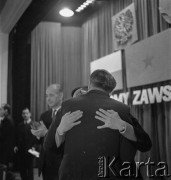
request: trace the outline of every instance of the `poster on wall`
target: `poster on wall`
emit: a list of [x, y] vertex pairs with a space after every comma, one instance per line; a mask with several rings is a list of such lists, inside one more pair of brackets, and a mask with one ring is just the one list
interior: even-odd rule
[[171, 44], [171, 29], [169, 29], [162, 32], [133, 45], [125, 49], [126, 68], [127, 86], [128, 88], [133, 87], [145, 85], [159, 82], [169, 80], [171, 79], [171, 48], [170, 50]]
[[113, 53], [101, 58], [91, 62], [90, 65], [90, 70], [91, 74], [94, 70], [100, 69], [104, 69], [111, 73], [114, 77], [117, 83], [115, 90], [118, 90], [123, 89], [123, 85], [122, 72], [122, 62], [121, 51], [116, 51], [118, 52]]
[[162, 16], [165, 20], [167, 23], [171, 24], [171, 1], [169, 0], [160, 0], [159, 3], [159, 10]]
[[114, 16], [112, 18], [112, 27], [113, 43], [114, 51], [126, 48], [127, 47], [136, 41], [137, 41], [138, 37], [137, 34], [137, 28], [135, 10], [135, 6], [133, 2], [132, 4], [127, 7], [123, 10]]

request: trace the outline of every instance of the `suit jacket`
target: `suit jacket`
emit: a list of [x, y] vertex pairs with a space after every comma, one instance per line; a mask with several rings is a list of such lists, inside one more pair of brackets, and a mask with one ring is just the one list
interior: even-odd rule
[[[26, 122], [26, 124], [23, 122], [22, 122], [18, 125], [17, 132], [17, 140], [16, 140], [17, 142], [16, 143], [19, 150], [20, 155], [26, 156], [24, 155], [31, 155], [28, 152], [28, 150], [32, 148], [36, 143], [36, 137], [32, 135], [31, 130], [31, 123], [27, 124]], [[33, 155], [29, 156], [32, 157], [32, 156]]]
[[[141, 127], [138, 123], [136, 119], [130, 115], [130, 111], [129, 107], [113, 99], [109, 98], [109, 95], [104, 92], [97, 90], [92, 90], [86, 94], [76, 98], [71, 99], [67, 101], [63, 102], [61, 112], [58, 117], [60, 120], [62, 116], [69, 111], [79, 110], [83, 111], [83, 117], [80, 119], [82, 123], [76, 126], [66, 133], [65, 140], [64, 154], [59, 173], [60, 180], [93, 180], [98, 179], [99, 165], [99, 159], [107, 158], [108, 163], [111, 162], [113, 157], [118, 161], [114, 165], [114, 169], [115, 173], [108, 169], [106, 175], [110, 179], [116, 179], [115, 175], [118, 175], [122, 167], [122, 162], [128, 162], [132, 163], [134, 161], [134, 157], [137, 150], [146, 151], [151, 148], [151, 141], [149, 137]], [[123, 136], [116, 130], [106, 129], [97, 130], [97, 126], [102, 125], [102, 122], [94, 118], [96, 113], [95, 113], [100, 107], [106, 110], [111, 109], [118, 112], [119, 116], [125, 121], [131, 124], [134, 128], [135, 134], [138, 140], [137, 143], [127, 139]], [[49, 139], [47, 138], [44, 145], [47, 149], [51, 147], [54, 143], [54, 138]], [[55, 133], [55, 124], [53, 129], [52, 127], [51, 133]], [[53, 137], [54, 135], [49, 135], [49, 137]]]
[[10, 161], [12, 157], [14, 145], [15, 138], [14, 137], [15, 133], [14, 132], [14, 124], [12, 118], [10, 116], [6, 116], [2, 121], [0, 125], [0, 164], [4, 164], [8, 165], [8, 164]]
[[[45, 137], [44, 139], [43, 146], [46, 151], [48, 151], [56, 146], [55, 137], [56, 130], [60, 123], [61, 119], [61, 109], [59, 109], [56, 115], [56, 118], [54, 122], [52, 122], [49, 128], [48, 132]], [[57, 151], [62, 148], [59, 148], [62, 146], [63, 149], [64, 145], [62, 144], [58, 149], [57, 147]]]
[[[39, 176], [40, 174], [40, 173], [49, 169], [50, 169], [51, 172], [55, 174], [58, 174], [58, 169], [60, 165], [62, 158], [62, 154], [64, 153], [60, 150], [58, 150], [56, 146], [54, 146], [50, 149], [46, 150], [44, 150], [43, 146], [44, 138], [41, 138], [41, 149], [38, 166], [39, 170]], [[48, 130], [52, 122], [52, 110], [48, 110], [41, 115], [40, 120], [41, 122], [42, 120], [46, 127]], [[51, 176], [53, 176], [52, 173]]]

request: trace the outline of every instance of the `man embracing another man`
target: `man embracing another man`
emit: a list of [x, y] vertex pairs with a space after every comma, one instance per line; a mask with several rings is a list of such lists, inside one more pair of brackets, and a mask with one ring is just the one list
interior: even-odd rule
[[[120, 173], [120, 171], [124, 162], [128, 162], [133, 163], [136, 151], [139, 150], [143, 152], [148, 151], [151, 147], [151, 141], [147, 133], [142, 128], [134, 117], [130, 113], [130, 108], [126, 105], [110, 98], [110, 95], [116, 86], [116, 82], [113, 76], [105, 70], [96, 70], [91, 74], [87, 93], [78, 97], [66, 101], [62, 103], [61, 110], [57, 118], [60, 122], [59, 126], [53, 128], [57, 131], [51, 130], [49, 131], [45, 141], [44, 146], [46, 149], [50, 148], [49, 143], [53, 144], [54, 138], [47, 138], [56, 136], [55, 137], [57, 147], [59, 148], [64, 140], [65, 142], [63, 159], [59, 171], [59, 180], [95, 180], [103, 178], [107, 178], [112, 180], [125, 178], [125, 175]], [[101, 160], [108, 164], [101, 174], [100, 172], [102, 165], [100, 161]], [[133, 179], [135, 177], [126, 177], [129, 179]], [[54, 134], [50, 136], [51, 132]]]

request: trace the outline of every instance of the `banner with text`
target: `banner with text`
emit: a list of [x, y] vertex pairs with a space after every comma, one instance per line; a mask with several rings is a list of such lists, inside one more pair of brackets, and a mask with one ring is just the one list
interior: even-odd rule
[[166, 102], [170, 102], [171, 100], [171, 81], [170, 83], [158, 86], [154, 86], [145, 88], [141, 88], [127, 92], [114, 93], [111, 97], [112, 98], [119, 101], [124, 103], [125, 104], [139, 105], [146, 104], [150, 104]]

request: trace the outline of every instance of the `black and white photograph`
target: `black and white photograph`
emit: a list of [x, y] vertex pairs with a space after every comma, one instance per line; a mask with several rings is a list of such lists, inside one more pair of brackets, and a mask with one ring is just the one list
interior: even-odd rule
[[0, 0], [0, 180], [129, 180], [171, 180], [171, 0]]

